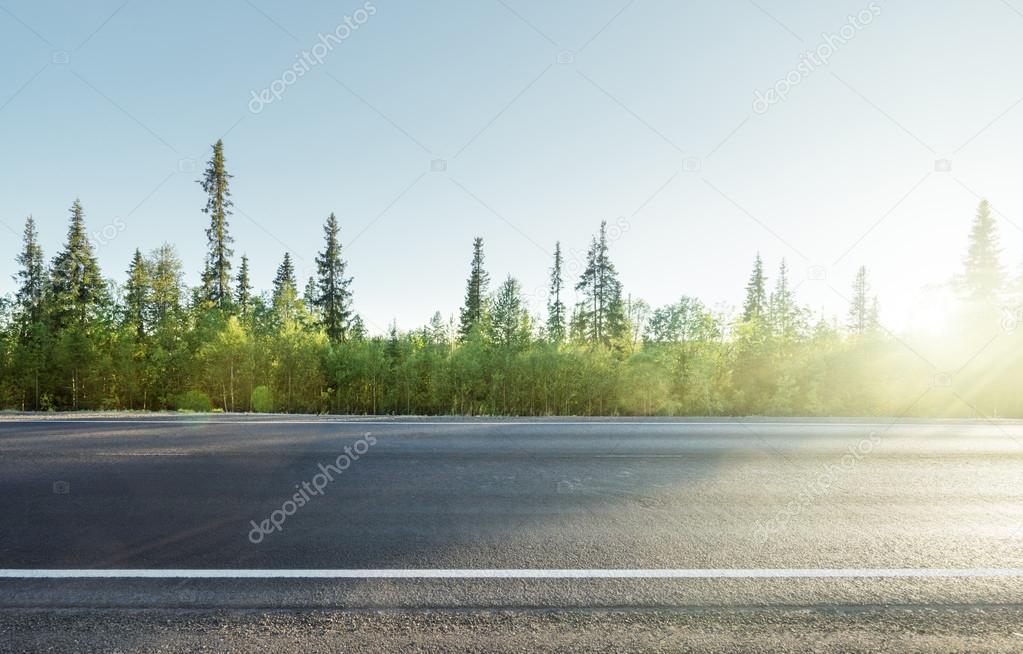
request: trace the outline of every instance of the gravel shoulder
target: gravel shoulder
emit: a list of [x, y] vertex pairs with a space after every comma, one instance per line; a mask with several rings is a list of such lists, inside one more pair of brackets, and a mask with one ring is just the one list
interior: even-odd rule
[[984, 608], [878, 608], [773, 610], [627, 611], [525, 612], [429, 611], [409, 612], [305, 611], [299, 612], [146, 610], [0, 610], [0, 652], [370, 652], [724, 652], [1017, 652], [1023, 649], [1023, 607], [988, 607]]

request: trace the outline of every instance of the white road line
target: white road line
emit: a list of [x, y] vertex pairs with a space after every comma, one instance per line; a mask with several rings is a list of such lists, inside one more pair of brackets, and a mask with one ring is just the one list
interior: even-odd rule
[[182, 579], [269, 579], [292, 578], [325, 579], [618, 579], [671, 579], [836, 578], [1023, 578], [1023, 568], [897, 568], [868, 569], [851, 568], [847, 569], [0, 569], [0, 579]]

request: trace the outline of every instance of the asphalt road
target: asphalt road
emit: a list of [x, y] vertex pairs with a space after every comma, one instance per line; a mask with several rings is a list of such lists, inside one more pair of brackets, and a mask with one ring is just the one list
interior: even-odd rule
[[[661, 627], [697, 638], [702, 624], [714, 634], [768, 638], [775, 622], [787, 633], [827, 634], [840, 623], [866, 640], [878, 629], [937, 630], [928, 651], [963, 646], [982, 624], [991, 628], [979, 638], [998, 652], [1022, 649], [1023, 543], [1023, 423], [781, 420], [545, 420], [359, 419], [140, 416], [99, 419], [0, 417], [0, 570], [189, 570], [191, 577], [86, 579], [0, 578], [0, 625], [16, 634], [68, 634], [68, 610], [87, 622], [95, 611], [183, 612], [209, 627], [194, 611], [356, 611], [316, 619], [359, 622], [359, 610], [399, 611], [372, 623], [384, 631], [429, 608], [455, 631], [472, 614], [485, 623], [504, 613], [567, 634], [580, 620], [589, 625], [569, 649], [613, 643], [593, 611], [623, 611], [612, 623], [650, 628], [635, 641], [637, 649], [673, 648]], [[340, 578], [263, 578], [280, 570], [342, 571]], [[351, 571], [407, 571], [413, 578], [351, 578]], [[252, 570], [248, 579], [203, 578], [203, 571]], [[582, 612], [559, 626], [548, 610], [567, 608]], [[801, 636], [774, 645], [794, 651], [814, 640]], [[853, 636], [833, 646], [856, 650]], [[542, 578], [550, 570], [563, 570], [562, 578]], [[481, 569], [499, 578], [472, 578]]]

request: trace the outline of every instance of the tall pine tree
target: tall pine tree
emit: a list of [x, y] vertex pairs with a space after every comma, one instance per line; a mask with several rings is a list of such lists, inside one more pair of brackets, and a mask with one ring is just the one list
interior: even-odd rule
[[331, 212], [324, 227], [325, 249], [316, 258], [318, 277], [318, 292], [314, 302], [320, 311], [320, 319], [328, 338], [335, 343], [345, 340], [348, 336], [353, 316], [352, 307], [352, 293], [350, 287], [353, 277], [346, 277], [347, 263], [343, 260], [339, 236], [339, 226], [335, 215]]
[[44, 300], [49, 280], [45, 266], [43, 250], [38, 242], [38, 234], [33, 217], [29, 216], [26, 220], [23, 235], [23, 247], [16, 259], [19, 269], [14, 278], [18, 283], [15, 300], [17, 320], [23, 333], [29, 325], [41, 322], [44, 317]]
[[293, 301], [297, 295], [297, 284], [294, 266], [289, 252], [285, 252], [283, 259], [277, 270], [273, 283], [273, 301], [276, 306], [282, 300]]
[[301, 301], [298, 292], [295, 270], [290, 253], [285, 252], [282, 262], [278, 268], [273, 282], [272, 303], [278, 327], [291, 323], [298, 318]]
[[803, 326], [803, 312], [797, 304], [788, 279], [788, 270], [786, 261], [782, 259], [775, 285], [769, 300], [770, 324], [775, 335], [790, 339], [796, 337]]
[[520, 284], [515, 278], [509, 275], [496, 292], [493, 303], [491, 321], [492, 341], [497, 344], [506, 348], [514, 348], [528, 344], [530, 333], [530, 322], [528, 312], [523, 303]]
[[182, 264], [173, 245], [166, 243], [151, 252], [147, 260], [147, 265], [150, 272], [152, 320], [154, 327], [172, 327], [177, 331], [181, 310], [183, 275]]
[[467, 281], [465, 299], [464, 304], [460, 312], [460, 320], [459, 333], [461, 340], [465, 341], [477, 326], [481, 326], [486, 317], [487, 309], [487, 296], [489, 281], [489, 276], [484, 267], [483, 239], [478, 237], [474, 239], [470, 275]]
[[20, 409], [39, 409], [42, 390], [41, 378], [46, 366], [49, 331], [46, 322], [47, 298], [49, 279], [45, 264], [43, 251], [38, 242], [38, 235], [33, 217], [29, 216], [26, 220], [23, 239], [23, 247], [16, 260], [20, 268], [14, 278], [18, 284], [15, 299], [13, 350], [10, 370]]
[[566, 329], [566, 309], [561, 297], [563, 286], [563, 262], [560, 242], [556, 242], [553, 265], [550, 271], [550, 278], [547, 310], [548, 316], [546, 326], [547, 335], [550, 342], [557, 345], [563, 342]]
[[978, 207], [969, 237], [969, 244], [964, 263], [964, 269], [961, 281], [961, 289], [967, 300], [977, 303], [990, 303], [996, 300], [1004, 282], [1004, 273], [1000, 260], [1000, 250], [998, 242], [997, 228], [987, 200], [982, 200]]
[[199, 182], [207, 195], [207, 203], [203, 210], [210, 218], [210, 224], [206, 231], [208, 243], [208, 252], [202, 278], [205, 299], [215, 306], [225, 310], [231, 303], [231, 259], [233, 252], [230, 245], [233, 241], [228, 232], [228, 218], [231, 214], [232, 202], [230, 198], [229, 181], [232, 176], [226, 171], [222, 140], [218, 140], [213, 147], [213, 154], [207, 166], [203, 179]]
[[866, 266], [862, 266], [858, 269], [853, 286], [853, 295], [850, 305], [848, 317], [848, 328], [851, 333], [860, 336], [872, 331], [876, 322], [877, 298], [870, 299], [870, 286]]
[[247, 255], [243, 254], [236, 280], [236, 285], [234, 299], [240, 313], [243, 316], [248, 314], [252, 300], [252, 292], [253, 288], [251, 282], [249, 268], [249, 261]]
[[764, 316], [767, 307], [766, 278], [764, 274], [761, 256], [758, 252], [754, 263], [754, 267], [746, 287], [746, 297], [743, 310], [743, 320], [749, 322]]
[[128, 278], [125, 287], [123, 314], [124, 326], [138, 339], [142, 339], [146, 336], [149, 319], [149, 304], [151, 292], [151, 282], [147, 264], [140, 249], [136, 248], [130, 265], [127, 271]]
[[317, 305], [319, 294], [317, 282], [314, 276], [310, 276], [306, 282], [303, 293], [303, 303], [308, 313], [316, 319], [319, 320], [320, 311]]
[[53, 259], [51, 274], [52, 314], [55, 330], [71, 327], [85, 327], [98, 316], [109, 299], [106, 284], [101, 275], [97, 261], [84, 224], [84, 212], [80, 202], [76, 199], [71, 208], [71, 217], [64, 249]]
[[583, 299], [576, 308], [574, 329], [589, 343], [595, 344], [609, 345], [625, 336], [628, 330], [621, 284], [617, 276], [617, 272], [610, 259], [606, 225], [606, 221], [602, 221], [597, 235], [593, 239], [587, 254], [587, 263], [576, 286], [576, 290], [582, 293]]
[[77, 198], [71, 208], [71, 217], [65, 246], [54, 259], [51, 266], [51, 330], [57, 341], [52, 372], [60, 379], [57, 386], [60, 401], [66, 401], [73, 409], [93, 402], [94, 389], [98, 394], [98, 344], [105, 332], [102, 326], [110, 300], [105, 280], [101, 276], [98, 264], [84, 224], [84, 212]]

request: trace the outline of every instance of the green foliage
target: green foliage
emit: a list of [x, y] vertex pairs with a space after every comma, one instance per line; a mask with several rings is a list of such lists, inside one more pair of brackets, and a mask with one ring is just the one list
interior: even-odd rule
[[250, 280], [249, 261], [247, 255], [242, 255], [239, 271], [236, 278], [235, 302], [241, 315], [247, 315], [252, 301], [252, 292], [253, 288]]
[[123, 326], [134, 333], [135, 337], [139, 339], [145, 338], [147, 331], [149, 296], [152, 285], [146, 263], [140, 249], [136, 248], [131, 264], [127, 272], [128, 279], [125, 289], [123, 313]]
[[324, 227], [325, 241], [325, 249], [316, 256], [318, 279], [315, 296], [308, 298], [319, 310], [321, 323], [328, 337], [334, 342], [345, 340], [350, 334], [353, 319], [351, 283], [353, 278], [346, 276], [347, 263], [342, 259], [339, 235], [340, 228], [335, 215], [331, 212]]
[[43, 250], [38, 243], [38, 236], [32, 216], [26, 220], [23, 239], [23, 248], [16, 260], [19, 266], [15, 279], [18, 283], [9, 329], [9, 338], [6, 356], [7, 371], [11, 378], [9, 391], [14, 407], [21, 409], [45, 409], [50, 407], [49, 398], [43, 394], [43, 378], [50, 341], [50, 331], [46, 321], [46, 301], [50, 278], [45, 266]]
[[233, 240], [228, 231], [228, 218], [231, 214], [232, 202], [230, 198], [229, 181], [232, 176], [227, 173], [222, 139], [213, 144], [213, 153], [200, 184], [207, 195], [207, 202], [203, 210], [210, 218], [210, 224], [206, 232], [208, 244], [208, 252], [202, 277], [204, 297], [213, 305], [225, 310], [231, 303], [230, 274], [233, 251], [230, 247]]
[[299, 296], [294, 266], [289, 252], [285, 252], [283, 259], [277, 270], [273, 283], [272, 298], [272, 305], [278, 327], [291, 324], [303, 316], [305, 309], [304, 304]]
[[101, 275], [92, 245], [88, 238], [84, 222], [84, 211], [80, 202], [77, 198], [71, 208], [71, 218], [65, 246], [54, 260], [51, 269], [51, 286], [50, 293], [51, 317], [55, 329], [72, 328], [85, 329], [100, 317], [101, 311], [109, 301], [106, 284]]
[[550, 343], [558, 345], [564, 341], [566, 334], [566, 308], [561, 296], [564, 287], [563, 268], [563, 260], [560, 242], [556, 242], [555, 246], [553, 266], [550, 271], [550, 282], [548, 293], [546, 332]]
[[102, 276], [85, 228], [83, 207], [76, 199], [71, 208], [71, 217], [66, 243], [51, 265], [48, 302], [49, 328], [52, 339], [48, 371], [64, 373], [51, 379], [54, 399], [58, 405], [80, 408], [102, 405], [103, 365], [101, 345], [111, 334], [111, 300], [106, 283]]
[[464, 342], [470, 338], [474, 330], [482, 327], [487, 317], [487, 297], [489, 281], [489, 276], [484, 267], [483, 239], [478, 237], [474, 240], [470, 274], [466, 286], [465, 301], [460, 313], [459, 335]]
[[275, 306], [282, 302], [293, 301], [297, 293], [297, 284], [294, 266], [289, 252], [285, 252], [283, 259], [277, 270], [276, 275], [273, 281], [273, 298]]
[[758, 251], [755, 261], [754, 267], [746, 287], [746, 297], [743, 308], [743, 320], [747, 322], [753, 322], [764, 316], [767, 306], [766, 280], [763, 269], [763, 262]]
[[721, 328], [717, 320], [698, 298], [683, 297], [677, 303], [656, 309], [648, 318], [645, 334], [645, 339], [648, 343], [661, 344], [677, 342], [711, 341], [721, 337]]
[[960, 281], [960, 288], [967, 299], [976, 303], [989, 303], [996, 299], [997, 294], [1004, 284], [1004, 273], [1000, 260], [1000, 249], [998, 244], [997, 227], [987, 200], [982, 200], [979, 204], [969, 237], [969, 243], [964, 263], [963, 275]]
[[213, 411], [213, 405], [208, 395], [201, 391], [192, 389], [174, 397], [172, 407], [180, 411], [186, 411], [203, 413], [207, 413]]
[[250, 406], [252, 411], [260, 413], [269, 413], [273, 411], [274, 407], [272, 396], [270, 389], [266, 385], [261, 385], [254, 388], [250, 396]]
[[876, 331], [879, 326], [879, 317], [878, 300], [876, 296], [870, 297], [870, 287], [866, 266], [862, 266], [858, 269], [853, 288], [853, 294], [848, 317], [848, 329], [853, 335], [862, 336]]
[[[841, 328], [801, 306], [783, 260], [768, 295], [763, 259], [757, 254], [741, 310], [711, 309], [692, 296], [658, 308], [625, 294], [610, 256], [611, 236], [605, 222], [591, 241], [576, 288], [581, 298], [568, 320], [564, 299], [565, 267], [560, 243], [556, 242], [545, 317], [530, 315], [519, 282], [509, 275], [491, 295], [481, 239], [474, 239], [470, 271], [458, 322], [437, 312], [422, 328], [369, 335], [354, 308], [335, 215], [328, 216], [316, 273], [299, 298], [292, 253], [285, 253], [269, 295], [253, 293], [248, 258], [243, 255], [233, 291], [228, 287], [231, 253], [226, 221], [231, 205], [222, 144], [218, 142], [202, 183], [207, 196], [209, 254], [200, 287], [185, 288], [180, 258], [168, 243], [147, 254], [135, 249], [122, 287], [102, 278], [78, 200], [73, 203], [66, 241], [47, 269], [33, 219], [26, 220], [13, 295], [0, 299], [0, 407], [27, 410], [74, 409], [151, 409], [368, 414], [563, 415], [940, 415], [1023, 416], [1016, 370], [1023, 369], [1023, 331], [1001, 321], [978, 322], [976, 306], [1002, 313], [1007, 306], [991, 209], [983, 202], [975, 218], [959, 287], [971, 308], [943, 341], [908, 343], [881, 327], [866, 268], [858, 270], [846, 322]], [[932, 357], [956, 372], [957, 386], [944, 390], [936, 383]], [[999, 339], [990, 338], [994, 323], [1004, 331]], [[1017, 310], [1009, 323], [1023, 321]]]
[[23, 249], [16, 260], [20, 268], [15, 278], [19, 285], [16, 294], [16, 319], [21, 329], [25, 330], [31, 325], [42, 321], [45, 295], [49, 278], [45, 267], [43, 251], [38, 242], [38, 234], [33, 217], [29, 216], [26, 220], [23, 239]]
[[502, 283], [494, 297], [492, 303], [491, 321], [489, 325], [491, 332], [491, 340], [499, 347], [510, 349], [520, 349], [528, 345], [532, 333], [530, 318], [522, 300], [521, 287], [518, 281], [509, 275], [506, 281]]
[[610, 346], [618, 342], [627, 334], [628, 328], [622, 293], [622, 286], [618, 278], [616, 269], [610, 259], [606, 220], [602, 221], [597, 235], [593, 239], [587, 254], [586, 265], [575, 288], [584, 297], [577, 305], [573, 320], [573, 330], [577, 337], [592, 345]]

